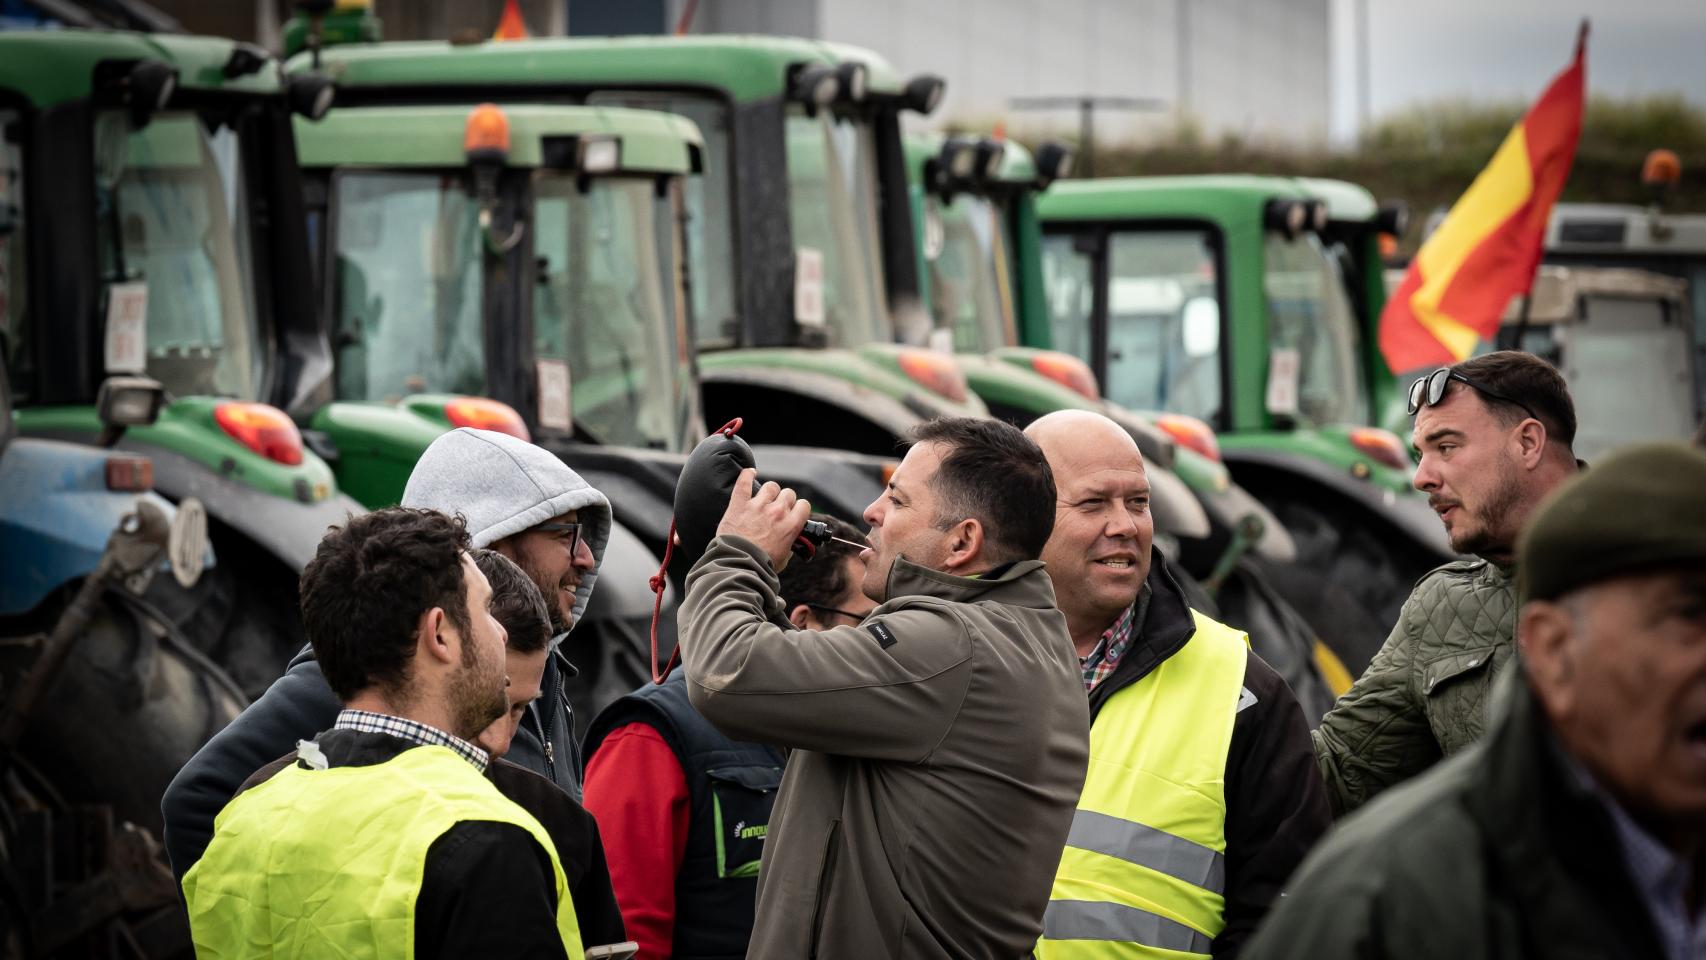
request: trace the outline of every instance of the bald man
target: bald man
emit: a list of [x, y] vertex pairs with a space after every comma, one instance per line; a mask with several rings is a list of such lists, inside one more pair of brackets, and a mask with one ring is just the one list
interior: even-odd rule
[[1026, 432], [1044, 452], [1056, 481], [1055, 526], [1042, 555], [1081, 664], [1091, 711], [1091, 754], [1087, 778], [1046, 911], [1038, 958], [1207, 955], [1232, 958], [1261, 920], [1295, 867], [1330, 824], [1330, 810], [1303, 714], [1285, 682], [1249, 648], [1247, 635], [1193, 611], [1162, 556], [1153, 553], [1148, 481], [1140, 452], [1124, 428], [1097, 413], [1064, 410], [1036, 420]]

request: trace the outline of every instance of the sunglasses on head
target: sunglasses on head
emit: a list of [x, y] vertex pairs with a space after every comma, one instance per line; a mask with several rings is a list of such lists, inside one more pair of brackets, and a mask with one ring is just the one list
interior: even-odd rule
[[558, 522], [554, 521], [537, 525], [533, 529], [540, 532], [551, 534], [566, 535], [568, 550], [572, 557], [575, 552], [582, 534], [583, 522]]
[[1493, 390], [1445, 366], [1412, 383], [1408, 399], [1408, 414], [1413, 418], [1423, 406], [1434, 406], [1441, 402], [1450, 382], [1454, 380], [1465, 384], [1489, 398], [1519, 407], [1531, 418], [1537, 420], [1541, 419], [1527, 404]]

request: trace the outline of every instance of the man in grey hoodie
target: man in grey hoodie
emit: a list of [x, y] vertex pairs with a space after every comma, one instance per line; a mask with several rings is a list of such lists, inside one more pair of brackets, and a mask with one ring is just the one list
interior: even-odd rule
[[[521, 565], [549, 600], [555, 633], [538, 699], [524, 718], [506, 758], [555, 782], [578, 801], [580, 797], [580, 763], [574, 725], [562, 687], [562, 676], [573, 671], [557, 648], [563, 637], [585, 611], [611, 531], [612, 515], [608, 500], [552, 454], [530, 443], [499, 433], [462, 428], [440, 436], [419, 459], [405, 489], [402, 505], [463, 515], [474, 547], [491, 547]], [[199, 859], [211, 837], [214, 818], [252, 773], [293, 749], [297, 742], [331, 726], [342, 706], [324, 679], [310, 649], [303, 650], [265, 694], [198, 751], [172, 781], [162, 801], [165, 846], [178, 879]]]

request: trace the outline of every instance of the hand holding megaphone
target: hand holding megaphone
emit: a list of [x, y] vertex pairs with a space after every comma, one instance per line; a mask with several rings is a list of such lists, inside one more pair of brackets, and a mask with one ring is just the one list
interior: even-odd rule
[[775, 570], [781, 571], [792, 555], [795, 544], [810, 517], [810, 502], [797, 497], [794, 491], [772, 482], [756, 484], [757, 470], [753, 466], [742, 469], [733, 486], [726, 510], [716, 530], [716, 536], [739, 536], [759, 547], [769, 556]]

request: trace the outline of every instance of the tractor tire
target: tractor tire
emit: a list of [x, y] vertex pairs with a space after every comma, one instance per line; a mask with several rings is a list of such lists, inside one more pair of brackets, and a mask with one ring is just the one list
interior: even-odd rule
[[1291, 533], [1297, 547], [1297, 562], [1268, 569], [1271, 582], [1309, 622], [1353, 677], [1360, 675], [1383, 645], [1416, 581], [1441, 561], [1420, 546], [1401, 540], [1398, 534], [1360, 508], [1349, 504], [1323, 504], [1320, 500], [1282, 486], [1264, 488], [1257, 486], [1255, 491]]
[[247, 541], [227, 535], [215, 540], [216, 566], [204, 571], [195, 586], [186, 591], [168, 576], [156, 576], [145, 595], [148, 602], [166, 616], [193, 645], [228, 673], [252, 701], [284, 673], [287, 663], [306, 645], [298, 604], [297, 575]]
[[[96, 614], [34, 706], [17, 748], [25, 762], [46, 780], [66, 803], [110, 806], [115, 822], [130, 822], [158, 836], [162, 826], [160, 800], [171, 778], [209, 738], [233, 719], [248, 702], [232, 678], [191, 645], [165, 616], [123, 590], [107, 589]], [[2, 625], [0, 681], [8, 691], [22, 680], [53, 623], [58, 604], [34, 622], [42, 632], [12, 636], [9, 624]]]

